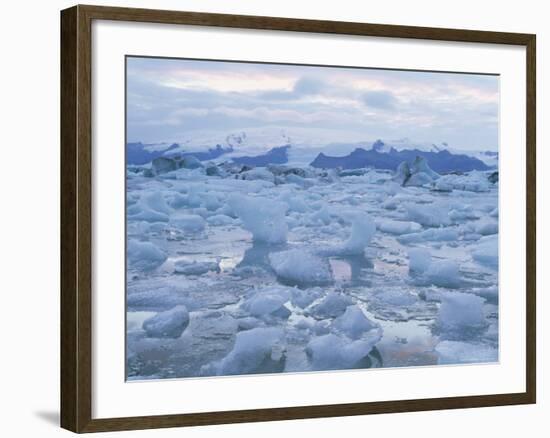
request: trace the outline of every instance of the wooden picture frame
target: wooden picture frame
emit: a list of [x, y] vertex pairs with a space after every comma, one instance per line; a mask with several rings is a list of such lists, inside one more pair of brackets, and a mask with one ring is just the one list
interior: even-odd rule
[[[536, 35], [527, 34], [311, 20], [283, 18], [88, 6], [80, 5], [61, 11], [61, 427], [76, 432], [91, 432], [298, 419], [508, 405], [536, 403], [536, 159], [535, 142], [536, 80], [535, 75]], [[342, 404], [167, 415], [92, 419], [92, 209], [92, 98], [91, 81], [92, 59], [92, 24], [93, 20], [103, 20], [287, 31], [393, 38], [401, 38], [524, 46], [526, 50], [526, 140], [527, 168], [526, 219], [527, 223], [526, 270], [526, 391], [520, 393]]]

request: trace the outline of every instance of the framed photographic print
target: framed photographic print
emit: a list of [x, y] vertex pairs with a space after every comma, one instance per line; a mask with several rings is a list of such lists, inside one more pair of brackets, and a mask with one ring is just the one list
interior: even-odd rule
[[61, 257], [61, 426], [76, 432], [120, 430], [536, 403], [535, 324], [535, 35], [526, 34], [87, 6], [76, 6], [61, 12]]

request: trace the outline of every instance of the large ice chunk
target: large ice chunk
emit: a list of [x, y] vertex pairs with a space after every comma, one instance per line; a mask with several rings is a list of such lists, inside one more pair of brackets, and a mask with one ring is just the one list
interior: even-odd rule
[[379, 328], [379, 325], [371, 321], [357, 305], [348, 306], [344, 314], [336, 318], [333, 323], [333, 328], [337, 331], [347, 336], [352, 339], [358, 339], [371, 330]]
[[203, 231], [205, 228], [206, 221], [200, 216], [195, 214], [179, 214], [171, 217], [170, 220], [170, 224], [175, 228], [187, 233], [197, 233]]
[[420, 232], [416, 232], [399, 236], [397, 239], [399, 242], [404, 244], [411, 243], [417, 243], [429, 241], [443, 242], [446, 241], [457, 241], [459, 237], [459, 233], [457, 227], [444, 227], [442, 228], [431, 228]]
[[181, 304], [169, 310], [158, 313], [152, 317], [145, 320], [142, 326], [148, 337], [161, 338], [179, 338], [189, 323], [189, 314], [187, 308]]
[[315, 338], [309, 342], [306, 348], [306, 353], [310, 361], [312, 370], [328, 370], [352, 368], [360, 367], [361, 368], [369, 367], [370, 363], [368, 356], [377, 342], [381, 339], [381, 332], [377, 330], [371, 330], [368, 335], [353, 341], [346, 337], [329, 334], [323, 335]]
[[285, 316], [288, 317], [290, 313], [284, 304], [290, 300], [292, 292], [292, 288], [277, 286], [275, 286], [257, 289], [252, 296], [243, 302], [244, 303], [240, 306], [251, 315], [255, 317], [261, 317], [267, 315]]
[[346, 241], [338, 248], [336, 252], [343, 255], [359, 255], [364, 254], [365, 249], [371, 241], [376, 231], [376, 225], [369, 215], [365, 212], [352, 212], [344, 214], [350, 219], [352, 224], [351, 229], [351, 233], [347, 241]]
[[285, 203], [262, 197], [251, 197], [238, 194], [230, 195], [228, 202], [234, 212], [241, 220], [245, 229], [252, 233], [254, 241], [273, 244], [286, 242], [288, 229], [285, 217], [288, 205]]
[[203, 368], [203, 374], [230, 375], [251, 374], [258, 373], [281, 372], [284, 368], [285, 358], [283, 340], [283, 330], [279, 328], [267, 328], [259, 327], [237, 333], [234, 346], [230, 353], [220, 361]]
[[398, 235], [418, 232], [422, 229], [421, 225], [415, 222], [405, 221], [399, 221], [388, 219], [385, 219], [377, 221], [377, 228], [381, 231], [386, 233]]
[[331, 283], [333, 279], [330, 265], [328, 260], [317, 256], [306, 250], [300, 249], [293, 249], [274, 253], [269, 254], [269, 259], [271, 266], [279, 278], [286, 283], [294, 285], [325, 285]]
[[441, 295], [441, 303], [436, 323], [437, 328], [441, 331], [445, 339], [465, 339], [477, 334], [485, 329], [488, 325], [484, 314], [483, 307], [485, 299], [473, 294], [457, 292], [446, 292]]
[[491, 184], [483, 172], [473, 171], [463, 175], [450, 174], [442, 176], [434, 183], [434, 187], [436, 190], [447, 191], [450, 189], [475, 192], [486, 192], [490, 190]]
[[429, 167], [428, 162], [425, 158], [417, 155], [415, 159], [410, 167], [412, 175], [416, 174], [423, 173], [427, 175], [431, 179], [437, 179], [441, 176]]
[[472, 252], [472, 256], [475, 261], [481, 264], [489, 267], [494, 269], [498, 269], [499, 260], [498, 249], [498, 235], [492, 235], [490, 236], [482, 237], [474, 248]]
[[127, 258], [130, 267], [137, 270], [146, 271], [154, 270], [162, 264], [163, 264], [167, 257], [164, 252], [151, 242], [142, 242], [134, 239], [128, 240], [127, 249]]
[[435, 203], [428, 206], [423, 204], [407, 203], [403, 206], [407, 212], [409, 220], [416, 222], [428, 227], [436, 227], [447, 226], [451, 224], [451, 221], [449, 217], [447, 205], [441, 202]]
[[309, 313], [310, 313], [315, 317], [321, 319], [330, 318], [334, 318], [344, 314], [348, 306], [352, 305], [353, 303], [352, 299], [347, 295], [341, 294], [334, 292], [329, 292], [321, 301], [313, 305]]
[[440, 287], [451, 288], [456, 288], [460, 286], [459, 266], [455, 261], [449, 260], [438, 260], [431, 263], [425, 273], [428, 280], [433, 284]]
[[431, 263], [431, 254], [427, 249], [423, 248], [412, 248], [408, 251], [409, 261], [409, 271], [416, 274], [420, 274], [425, 272], [429, 267]]

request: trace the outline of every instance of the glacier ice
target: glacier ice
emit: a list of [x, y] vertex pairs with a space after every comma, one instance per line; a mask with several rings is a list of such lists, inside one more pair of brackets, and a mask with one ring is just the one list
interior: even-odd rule
[[[171, 378], [266, 372], [301, 371], [379, 366], [401, 366], [492, 361], [498, 354], [498, 185], [490, 180], [490, 171], [435, 175], [409, 157], [407, 184], [402, 173], [376, 169], [314, 169], [301, 165], [310, 162], [299, 154], [303, 164], [271, 165], [262, 168], [229, 162], [234, 155], [245, 155], [235, 142], [235, 150], [193, 169], [179, 168], [154, 175], [149, 164], [127, 169], [127, 294], [129, 379]], [[143, 322], [156, 317], [168, 324], [170, 318], [159, 315], [184, 305], [191, 317], [181, 337], [169, 330], [147, 334]]]

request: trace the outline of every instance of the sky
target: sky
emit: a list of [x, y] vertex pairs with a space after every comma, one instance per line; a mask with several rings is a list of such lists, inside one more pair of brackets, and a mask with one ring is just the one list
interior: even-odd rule
[[127, 141], [148, 143], [185, 140], [200, 132], [222, 132], [228, 134], [249, 129], [273, 127], [283, 128], [292, 137], [293, 130], [304, 132], [324, 132], [328, 143], [339, 139], [361, 141], [380, 139], [388, 141], [406, 138], [418, 143], [445, 143], [457, 149], [482, 150], [498, 150], [499, 77], [485, 75], [336, 67], [248, 63], [196, 60], [128, 57], [127, 62]]

